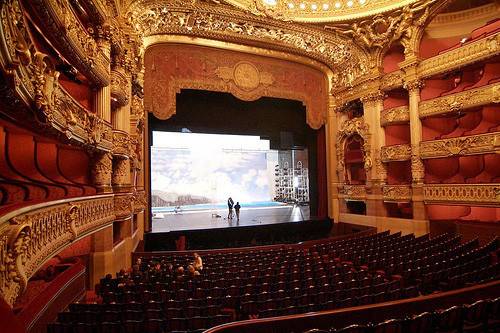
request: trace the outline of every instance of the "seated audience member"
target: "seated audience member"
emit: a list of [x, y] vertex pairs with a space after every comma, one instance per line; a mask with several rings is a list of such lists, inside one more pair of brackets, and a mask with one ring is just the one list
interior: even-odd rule
[[188, 268], [188, 274], [190, 278], [193, 278], [200, 275], [199, 271], [197, 271], [193, 265], [189, 265]]
[[183, 281], [184, 279], [184, 268], [181, 266], [180, 265], [177, 269], [176, 274], [176, 279], [179, 281]]
[[203, 269], [203, 264], [201, 256], [197, 253], [194, 253], [194, 260], [193, 265], [195, 269], [195, 270], [200, 271]]

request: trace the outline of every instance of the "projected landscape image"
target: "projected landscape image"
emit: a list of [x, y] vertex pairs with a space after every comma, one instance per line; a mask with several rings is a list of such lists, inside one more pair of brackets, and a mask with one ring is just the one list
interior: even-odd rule
[[167, 211], [172, 207], [182, 206], [186, 208], [196, 209], [211, 208], [215, 206], [224, 206], [229, 195], [241, 203], [262, 203], [272, 201], [274, 177], [273, 170], [277, 157], [277, 152], [269, 150], [269, 142], [258, 137], [181, 133], [154, 132], [151, 153], [152, 199], [153, 210], [160, 211]]

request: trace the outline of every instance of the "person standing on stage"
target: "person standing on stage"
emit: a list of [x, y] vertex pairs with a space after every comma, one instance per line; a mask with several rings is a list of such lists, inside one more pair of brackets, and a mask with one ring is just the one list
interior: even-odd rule
[[234, 202], [232, 198], [230, 197], [229, 197], [227, 202], [228, 206], [228, 211], [229, 209], [228, 215], [228, 219], [232, 219], [232, 213]]
[[239, 221], [240, 211], [241, 206], [240, 205], [238, 201], [234, 207], [236, 213], [237, 221]]

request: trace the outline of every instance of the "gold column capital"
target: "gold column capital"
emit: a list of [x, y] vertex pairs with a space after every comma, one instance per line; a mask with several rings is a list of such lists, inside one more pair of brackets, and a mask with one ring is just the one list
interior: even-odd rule
[[420, 88], [421, 90], [424, 86], [424, 82], [423, 80], [416, 78], [418, 79], [405, 80], [403, 87], [405, 89], [410, 93], [420, 92]]

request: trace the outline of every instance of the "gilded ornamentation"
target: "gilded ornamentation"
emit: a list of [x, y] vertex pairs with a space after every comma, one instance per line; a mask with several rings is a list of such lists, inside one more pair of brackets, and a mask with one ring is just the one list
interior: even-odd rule
[[339, 188], [339, 197], [342, 198], [353, 200], [365, 200], [366, 198], [366, 189], [365, 185], [343, 185], [343, 186]]
[[374, 104], [383, 102], [383, 101], [386, 96], [382, 91], [378, 91], [367, 93], [363, 96], [360, 98], [361, 102], [365, 105], [372, 105]]
[[47, 260], [77, 239], [83, 237], [105, 225], [111, 224], [114, 219], [113, 195], [76, 198], [62, 202], [47, 203], [31, 206], [28, 211], [24, 208], [4, 216], [0, 221], [0, 293], [9, 305], [13, 305], [18, 297], [24, 290], [29, 279], [41, 266]]
[[126, 132], [118, 130], [113, 130], [113, 149], [112, 151], [113, 155], [120, 155], [124, 157], [128, 157], [129, 156], [130, 148], [130, 135]]
[[497, 55], [500, 48], [500, 32], [485, 38], [481, 38], [476, 41], [468, 43], [462, 46], [448, 51], [425, 60], [420, 63], [418, 70], [419, 74], [422, 78], [432, 76], [436, 74], [449, 72], [473, 63], [490, 58]]
[[437, 158], [452, 156], [460, 156], [490, 153], [499, 152], [500, 148], [495, 144], [500, 138], [500, 132], [493, 133], [489, 133], [477, 135], [460, 137], [447, 139], [428, 141], [420, 143], [420, 156], [422, 159]]
[[95, 40], [81, 24], [79, 19], [74, 15], [68, 0], [61, 0], [57, 1], [49, 0], [31, 0], [27, 9], [44, 24], [45, 33], [71, 63], [81, 72], [98, 86], [107, 86], [110, 82], [109, 73], [107, 70], [109, 63], [99, 49]]
[[111, 94], [112, 100], [116, 106], [122, 107], [127, 105], [129, 101], [129, 92], [127, 89], [129, 86], [128, 81], [124, 74], [120, 71], [113, 69], [111, 72]]
[[132, 194], [125, 194], [121, 195], [115, 195], [114, 202], [114, 215], [115, 213], [117, 219], [125, 219], [129, 217], [133, 214], [133, 208], [134, 198]]
[[500, 205], [500, 198], [498, 194], [500, 189], [499, 184], [425, 184], [423, 190], [423, 194], [425, 203], [445, 203], [449, 202], [458, 203], [480, 205], [491, 205], [496, 206]]
[[384, 110], [381, 113], [381, 126], [384, 126], [397, 124], [408, 123], [410, 120], [409, 111], [409, 107], [407, 106], [399, 106], [401, 107], [397, 107]]
[[272, 85], [274, 81], [272, 74], [264, 72], [259, 72], [258, 68], [253, 64], [249, 62], [242, 61], [238, 63], [232, 68], [224, 67], [220, 67], [216, 69], [216, 75], [220, 78], [226, 82], [234, 81], [235, 85], [239, 88], [243, 90], [250, 91], [255, 89], [261, 85], [265, 86]]
[[411, 161], [412, 181], [417, 184], [418, 184], [422, 183], [425, 176], [425, 167], [420, 156], [419, 147], [418, 145], [412, 145], [411, 150]]
[[[111, 149], [111, 138], [107, 136], [107, 125], [103, 123], [103, 133], [100, 141], [96, 146], [92, 136], [94, 132], [94, 123], [88, 120], [89, 112], [68, 93], [58, 82], [59, 73], [55, 71], [54, 66], [48, 56], [36, 50], [24, 25], [23, 16], [17, 1], [2, 3], [0, 17], [2, 29], [1, 40], [2, 68], [7, 74], [7, 79], [13, 82], [12, 86], [4, 87], [8, 91], [3, 91], [3, 98], [9, 98], [8, 104], [13, 105], [12, 109], [6, 108], [2, 110], [8, 117], [17, 118], [24, 123], [31, 121], [31, 129], [42, 132], [46, 135], [60, 133], [78, 144], [93, 145], [94, 149], [107, 151]], [[26, 110], [25, 115], [19, 110]]]
[[500, 103], [500, 83], [496, 83], [494, 84], [488, 85], [446, 96], [439, 97], [429, 100], [419, 102], [419, 114], [420, 118], [441, 114], [456, 112], [462, 110], [476, 107], [492, 103]]
[[403, 87], [405, 89], [410, 93], [416, 92], [420, 92], [420, 88], [421, 90], [424, 86], [424, 82], [422, 80], [416, 79], [417, 80], [413, 80], [404, 82]]
[[111, 185], [112, 169], [112, 157], [111, 153], [95, 153], [93, 159], [93, 163], [91, 172], [93, 183], [99, 186], [103, 186], [108, 187]]
[[130, 186], [130, 160], [127, 158], [113, 158], [113, 167], [112, 182], [113, 186]]
[[412, 150], [410, 144], [402, 144], [398, 145], [387, 146], [381, 147], [381, 160], [385, 163], [395, 161], [406, 161], [411, 159]]
[[355, 22], [351, 24], [338, 24], [334, 26], [325, 26], [325, 28], [354, 39], [358, 44], [363, 46], [367, 50], [372, 51], [378, 49], [389, 48], [394, 42], [399, 41], [405, 48], [405, 53], [410, 53], [413, 51], [410, 42], [417, 29], [422, 27], [429, 17], [429, 6], [437, 0], [427, 0], [403, 7], [402, 9], [395, 11], [389, 15], [385, 14], [379, 14], [369, 19], [359, 22]]
[[386, 91], [394, 89], [403, 86], [404, 77], [404, 73], [402, 70], [399, 70], [383, 75], [380, 80], [380, 89]]
[[[145, 84], [144, 106], [147, 111], [153, 113], [157, 118], [166, 119], [176, 113], [176, 94], [180, 93], [182, 89], [195, 89], [230, 93], [243, 100], [252, 101], [264, 96], [289, 99], [301, 101], [306, 107], [306, 121], [313, 128], [320, 128], [326, 121], [326, 115], [328, 106], [327, 83], [323, 73], [310, 67], [287, 61], [232, 51], [224, 51], [188, 45], [158, 45], [149, 49], [145, 57], [146, 74], [150, 79]], [[234, 81], [234, 71], [243, 63], [251, 64], [256, 67], [244, 66], [254, 74], [253, 81], [243, 83], [246, 89], [239, 88]], [[259, 85], [253, 89], [248, 88], [256, 85], [256, 71], [258, 69]]]
[[382, 162], [381, 155], [381, 151], [377, 149], [374, 153], [375, 157], [374, 161], [374, 165], [376, 173], [372, 175], [372, 179], [377, 179], [381, 181], [383, 183], [386, 181], [387, 177], [387, 170], [386, 165]]
[[133, 205], [134, 209], [134, 213], [137, 213], [145, 210], [147, 206], [147, 200], [145, 191], [139, 191], [134, 194], [134, 201]]
[[270, 47], [275, 48], [279, 46], [288, 48], [292, 53], [298, 53], [319, 59], [328, 64], [333, 69], [344, 71], [357, 75], [365, 73], [360, 69], [363, 65], [361, 60], [362, 54], [348, 39], [324, 33], [321, 29], [302, 26], [299, 30], [296, 26], [272, 21], [223, 7], [215, 7], [199, 3], [194, 5], [187, 1], [178, 1], [173, 4], [152, 0], [143, 2], [132, 8], [131, 20], [138, 29], [141, 35], [145, 37], [163, 34], [182, 34], [233, 41], [237, 37], [240, 43], [245, 42], [253, 44], [257, 41], [261, 43], [269, 43]]
[[411, 186], [407, 185], [387, 185], [383, 187], [383, 201], [404, 202], [410, 202], [412, 198], [412, 191]]
[[346, 139], [354, 134], [358, 134], [363, 140], [364, 167], [367, 172], [371, 169], [372, 165], [372, 160], [370, 154], [370, 137], [368, 124], [364, 123], [363, 118], [355, 118], [351, 120], [346, 120], [341, 126], [337, 133], [336, 142], [337, 164], [337, 172], [342, 181], [344, 178], [345, 169], [344, 164], [344, 144]]

